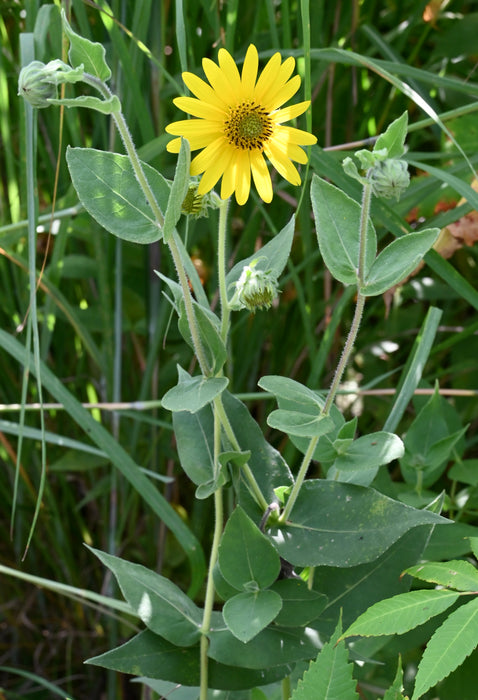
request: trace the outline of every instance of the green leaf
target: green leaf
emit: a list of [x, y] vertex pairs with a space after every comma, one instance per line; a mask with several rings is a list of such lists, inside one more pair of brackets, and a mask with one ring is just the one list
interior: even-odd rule
[[[212, 373], [220, 372], [227, 358], [227, 352], [225, 344], [221, 336], [219, 326], [219, 319], [210, 309], [206, 309], [194, 301], [193, 306], [194, 315], [196, 320], [197, 329], [205, 352], [208, 363]], [[179, 301], [179, 318], [178, 327], [183, 337], [190, 347], [194, 349], [189, 320], [187, 316], [183, 297]]]
[[193, 414], [188, 411], [173, 412], [173, 424], [178, 454], [181, 466], [192, 482], [198, 486], [210, 482], [214, 477], [214, 447], [213, 443], [214, 431], [214, 422], [212, 408], [208, 405]]
[[406, 482], [415, 485], [419, 482], [421, 486], [430, 487], [443, 473], [453, 448], [465, 432], [466, 428], [452, 432], [453, 428], [460, 425], [460, 419], [454, 410], [439, 393], [438, 383], [435, 391], [422, 408], [409, 428], [405, 437], [405, 453], [400, 462], [402, 474]]
[[63, 9], [61, 14], [64, 31], [70, 42], [70, 46], [68, 54], [70, 62], [73, 67], [84, 66], [84, 70], [103, 81], [108, 80], [111, 76], [111, 71], [105, 60], [106, 52], [104, 46], [99, 43], [91, 41], [73, 31], [67, 20]]
[[288, 407], [272, 411], [266, 420], [269, 426], [295, 436], [310, 437], [319, 436], [329, 432], [334, 428], [334, 421], [321, 413], [324, 401], [318, 394], [296, 381], [286, 377], [272, 375], [263, 377], [259, 380], [258, 385], [266, 391], [273, 393], [276, 397], [286, 400]]
[[356, 681], [352, 678], [353, 664], [348, 662], [348, 654], [344, 641], [338, 642], [341, 631], [341, 623], [340, 621], [331, 639], [325, 645], [303, 676], [292, 695], [291, 700], [358, 700], [359, 696], [356, 692]]
[[92, 548], [88, 547], [113, 573], [125, 598], [147, 627], [172, 643], [186, 647], [196, 644], [201, 635], [200, 630], [202, 622], [202, 612], [172, 581], [141, 565], [135, 564]]
[[394, 680], [392, 686], [388, 689], [383, 697], [383, 700], [407, 700], [403, 693], [403, 672], [401, 660], [401, 657], [399, 657], [397, 672]]
[[[268, 504], [277, 500], [274, 491], [275, 487], [291, 485], [293, 481], [292, 476], [287, 464], [281, 454], [267, 442], [261, 429], [244, 404], [226, 390], [222, 395], [222, 402], [228, 418], [242, 453], [250, 450], [251, 454], [248, 464]], [[240, 505], [251, 515], [260, 520], [263, 514], [252, 499], [242, 480], [241, 479], [239, 499]]]
[[163, 234], [165, 243], [167, 243], [172, 235], [176, 225], [181, 216], [183, 203], [189, 188], [190, 178], [190, 149], [189, 142], [185, 139], [181, 137], [181, 144], [174, 178], [168, 203], [164, 217]]
[[116, 95], [112, 95], [109, 99], [102, 99], [92, 96], [81, 95], [74, 98], [51, 98], [49, 101], [52, 105], [63, 106], [70, 108], [76, 108], [78, 107], [91, 109], [106, 115], [121, 111], [121, 104], [119, 99]]
[[[358, 284], [357, 273], [359, 263], [359, 238], [361, 211], [360, 205], [341, 190], [315, 175], [312, 180], [311, 191], [311, 196], [320, 251], [327, 267], [333, 276], [344, 284]], [[370, 218], [367, 225], [367, 239], [365, 269], [366, 276], [375, 259], [377, 243], [375, 230]]]
[[296, 578], [278, 579], [272, 586], [270, 590], [274, 591], [280, 595], [282, 600], [282, 608], [275, 619], [275, 623], [281, 626], [288, 627], [297, 627], [304, 626], [318, 617], [325, 607], [327, 602], [327, 597], [317, 591], [309, 589], [307, 585], [302, 579]]
[[402, 440], [397, 436], [391, 433], [381, 431], [361, 437], [351, 443], [344, 454], [340, 454], [335, 461], [333, 466], [336, 473], [345, 472], [359, 472], [362, 470], [375, 470], [379, 467], [401, 457], [404, 452], [404, 446]]
[[365, 281], [359, 292], [369, 297], [382, 294], [401, 281], [414, 270], [436, 240], [440, 231], [437, 227], [414, 233], [410, 233], [394, 240], [378, 255], [368, 272], [364, 275]]
[[[168, 681], [188, 686], [199, 686], [200, 681], [199, 658], [199, 647], [182, 648], [171, 644], [149, 630], [140, 633], [124, 644], [101, 655], [90, 658], [86, 663], [129, 674]], [[210, 688], [229, 690], [241, 690], [278, 681], [290, 673], [292, 666], [278, 666], [256, 670], [225, 665], [210, 659], [208, 666], [208, 682]]]
[[376, 636], [396, 634], [402, 634], [416, 627], [449, 608], [459, 597], [458, 593], [446, 590], [417, 590], [397, 595], [388, 599], [379, 601], [359, 617], [343, 634], [342, 638], [354, 636]]
[[219, 549], [219, 566], [222, 574], [228, 583], [240, 591], [253, 581], [258, 588], [266, 588], [274, 582], [279, 575], [280, 567], [280, 559], [272, 544], [240, 506], [237, 506], [231, 515], [224, 530]]
[[280, 430], [289, 435], [304, 437], [318, 437], [332, 431], [334, 427], [334, 421], [328, 416], [318, 413], [314, 415], [295, 411], [278, 409], [271, 412], [267, 419], [267, 424], [271, 427]]
[[[123, 155], [86, 148], [74, 148], [68, 147], [66, 157], [72, 181], [81, 203], [94, 219], [107, 230], [124, 240], [145, 244], [160, 240], [163, 233], [156, 221], [133, 171], [129, 158]], [[145, 163], [141, 163], [145, 174], [162, 210], [166, 207], [170, 190], [169, 184], [155, 169]]]
[[207, 404], [213, 401], [215, 397], [222, 393], [230, 381], [225, 377], [210, 377], [198, 376], [192, 377], [178, 365], [178, 384], [167, 392], [161, 399], [161, 403], [162, 407], [173, 412], [182, 411], [188, 411], [191, 413], [195, 413]]
[[232, 298], [235, 290], [234, 286], [241, 274], [244, 267], [248, 265], [254, 260], [258, 260], [255, 270], [271, 271], [277, 279], [287, 264], [291, 248], [294, 235], [295, 217], [293, 216], [282, 230], [260, 249], [247, 258], [235, 264], [226, 277], [226, 282], [229, 298]]
[[309, 628], [298, 630], [273, 625], [264, 629], [249, 642], [245, 644], [237, 639], [228, 629], [211, 631], [209, 635], [210, 643], [208, 653], [209, 657], [221, 663], [248, 669], [268, 669], [297, 661], [314, 657], [317, 653], [320, 643], [318, 634]]
[[399, 158], [404, 154], [405, 150], [404, 144], [407, 135], [408, 119], [408, 113], [406, 110], [402, 115], [391, 123], [383, 134], [379, 136], [374, 146], [374, 151], [378, 151], [386, 148], [388, 152], [387, 158]]
[[422, 524], [434, 524], [451, 522], [440, 516], [425, 510], [420, 511], [393, 500], [370, 488], [323, 480], [306, 480], [302, 487], [287, 524], [281, 527], [275, 525], [268, 530], [280, 555], [293, 565], [304, 566], [315, 566], [324, 565], [346, 567], [375, 560], [409, 529]]
[[281, 596], [271, 590], [259, 590], [254, 592], [243, 592], [227, 600], [223, 608], [223, 616], [228, 628], [235, 637], [246, 644], [251, 640], [276, 618], [282, 606]]
[[471, 591], [478, 592], [478, 571], [470, 562], [463, 560], [453, 560], [446, 562], [431, 562], [411, 567], [406, 570], [406, 573], [421, 580], [447, 587], [460, 591]]
[[[405, 534], [378, 558], [370, 562], [347, 568], [326, 566], [321, 566], [314, 569], [313, 588], [327, 596], [328, 602], [325, 614], [320, 617], [317, 624], [322, 634], [332, 634], [334, 621], [342, 614], [345, 625], [349, 626], [366, 610], [379, 601], [409, 590], [413, 580], [410, 576], [402, 576], [404, 568], [415, 563], [422, 557], [424, 548], [433, 526], [419, 526]], [[316, 623], [312, 621], [310, 626], [315, 627]], [[444, 530], [448, 528], [434, 528]]]
[[459, 666], [472, 652], [478, 644], [478, 596], [472, 600], [454, 611], [436, 631], [429, 641], [420, 662], [415, 680], [415, 686], [412, 700], [417, 700], [425, 693]]

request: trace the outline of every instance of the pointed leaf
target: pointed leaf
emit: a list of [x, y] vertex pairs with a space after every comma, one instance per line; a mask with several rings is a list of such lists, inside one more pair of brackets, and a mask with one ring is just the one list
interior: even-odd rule
[[208, 405], [193, 414], [188, 411], [173, 412], [173, 425], [180, 464], [187, 475], [197, 486], [210, 482], [214, 477], [214, 447], [213, 443], [214, 431], [214, 423], [212, 408]]
[[[86, 663], [129, 674], [168, 681], [188, 686], [199, 686], [200, 681], [199, 656], [199, 647], [185, 648], [173, 645], [149, 630], [145, 630], [124, 644], [103, 654], [89, 659]], [[210, 659], [208, 666], [208, 680], [210, 688], [229, 690], [238, 690], [251, 688], [280, 680], [291, 672], [292, 666], [279, 666], [256, 670], [225, 665]]]
[[163, 232], [165, 244], [167, 243], [172, 235], [176, 225], [181, 216], [182, 206], [188, 190], [190, 179], [190, 149], [189, 142], [185, 139], [181, 137], [181, 145], [178, 158], [175, 175], [171, 188], [171, 191], [164, 217]]
[[194, 645], [201, 637], [200, 630], [202, 619], [202, 614], [200, 610], [187, 595], [180, 590], [172, 581], [141, 565], [131, 563], [122, 559], [88, 547], [114, 574], [125, 598], [147, 627], [173, 644], [177, 644], [185, 647]]
[[407, 133], [408, 121], [408, 113], [406, 110], [402, 115], [391, 123], [383, 134], [379, 136], [374, 146], [374, 151], [378, 151], [385, 148], [388, 150], [387, 158], [400, 158], [405, 151], [404, 145]]
[[258, 591], [241, 593], [227, 600], [223, 608], [223, 616], [228, 628], [236, 638], [245, 643], [251, 640], [276, 618], [282, 606], [281, 597], [275, 592], [271, 590], [258, 590]]
[[314, 590], [309, 589], [306, 583], [301, 578], [288, 578], [278, 580], [272, 585], [271, 589], [280, 595], [282, 599], [282, 608], [275, 619], [275, 623], [282, 626], [291, 627], [305, 626], [310, 622], [318, 617], [327, 604], [327, 600], [326, 596]]
[[111, 76], [111, 71], [105, 60], [106, 52], [103, 45], [96, 42], [92, 42], [84, 37], [74, 32], [67, 20], [64, 10], [62, 9], [61, 14], [64, 31], [70, 42], [70, 46], [68, 54], [72, 67], [76, 67], [83, 65], [86, 72], [91, 74], [103, 81], [108, 80]]
[[229, 380], [225, 377], [210, 377], [198, 376], [192, 377], [178, 365], [178, 373], [179, 377], [178, 384], [167, 392], [161, 399], [161, 405], [168, 410], [173, 411], [188, 411], [194, 414], [204, 406], [209, 403], [227, 387]]
[[287, 434], [302, 437], [317, 437], [331, 432], [334, 428], [334, 422], [330, 417], [322, 414], [318, 411], [313, 415], [296, 411], [278, 409], [271, 412], [267, 419], [267, 424], [271, 427], [281, 431]]
[[302, 487], [287, 524], [281, 527], [275, 526], [268, 530], [280, 555], [293, 565], [304, 566], [316, 566], [323, 565], [348, 567], [376, 559], [408, 530], [422, 524], [450, 524], [449, 520], [426, 510], [420, 511], [393, 500], [370, 488], [322, 480], [306, 480]]
[[[72, 181], [81, 203], [94, 219], [107, 230], [122, 239], [138, 243], [147, 244], [161, 239], [162, 233], [135, 175], [128, 157], [115, 153], [106, 152], [88, 148], [74, 148], [68, 147], [66, 157]], [[146, 163], [142, 163], [146, 177], [158, 200], [159, 205], [163, 211], [167, 204], [170, 190], [169, 185], [160, 173]]]
[[403, 694], [403, 672], [401, 660], [400, 656], [396, 675], [392, 686], [388, 689], [383, 697], [383, 700], [406, 700], [406, 698]]
[[454, 611], [436, 631], [428, 643], [419, 665], [415, 681], [415, 686], [412, 700], [417, 700], [431, 688], [457, 668], [476, 647], [478, 643], [478, 596], [471, 601]]
[[[227, 351], [219, 330], [219, 319], [210, 309], [206, 309], [193, 301], [193, 310], [196, 321], [196, 325], [209, 367], [212, 373], [217, 373], [222, 369], [227, 357]], [[190, 347], [194, 350], [194, 344], [190, 329], [190, 323], [187, 315], [183, 297], [179, 301], [179, 318], [178, 327], [183, 337]]]
[[401, 594], [385, 600], [380, 601], [371, 607], [356, 620], [343, 634], [342, 638], [353, 636], [376, 636], [396, 634], [402, 634], [414, 628], [446, 610], [458, 599], [459, 594], [449, 590], [418, 590]]
[[318, 655], [316, 660], [312, 662], [294, 691], [291, 700], [330, 700], [358, 700], [359, 696], [356, 691], [356, 681], [352, 678], [353, 664], [348, 662], [348, 654], [344, 642], [338, 642], [341, 631], [341, 623], [339, 622], [334, 634]]
[[337, 472], [344, 471], [353, 471], [361, 469], [359, 468], [368, 469], [377, 468], [392, 461], [401, 457], [404, 452], [404, 446], [402, 440], [394, 434], [381, 431], [360, 437], [349, 446], [344, 454], [340, 454], [333, 464]]
[[307, 628], [297, 630], [271, 625], [263, 630], [250, 641], [245, 644], [237, 639], [228, 629], [220, 630], [212, 630], [209, 635], [210, 643], [208, 653], [209, 657], [224, 664], [252, 669], [268, 669], [301, 660], [315, 657], [320, 646], [320, 637], [314, 630]]
[[254, 260], [258, 260], [255, 270], [269, 271], [270, 270], [277, 279], [287, 264], [293, 240], [295, 223], [295, 217], [292, 217], [283, 229], [267, 243], [252, 255], [234, 265], [228, 273], [226, 277], [226, 285], [230, 299], [235, 292], [235, 284], [239, 279], [244, 267], [248, 265]]
[[406, 573], [422, 580], [461, 591], [471, 591], [478, 592], [478, 571], [470, 562], [463, 560], [454, 560], [446, 562], [431, 562], [411, 567], [406, 570]]
[[266, 588], [274, 582], [279, 574], [280, 568], [280, 559], [272, 544], [240, 506], [237, 506], [231, 515], [224, 530], [219, 549], [219, 566], [223, 576], [229, 584], [241, 590], [248, 584], [255, 582], [258, 588]]
[[396, 284], [400, 282], [415, 269], [424, 256], [432, 246], [440, 231], [437, 227], [414, 233], [410, 233], [394, 240], [378, 255], [365, 278], [365, 282], [360, 291], [367, 296], [374, 296], [382, 294]]
[[[321, 254], [328, 269], [335, 278], [344, 284], [357, 284], [357, 274], [359, 263], [359, 237], [361, 213], [361, 206], [342, 191], [333, 185], [315, 175], [312, 180], [311, 195], [318, 241]], [[367, 227], [367, 240], [365, 270], [366, 275], [375, 259], [376, 251], [376, 233], [370, 218]]]

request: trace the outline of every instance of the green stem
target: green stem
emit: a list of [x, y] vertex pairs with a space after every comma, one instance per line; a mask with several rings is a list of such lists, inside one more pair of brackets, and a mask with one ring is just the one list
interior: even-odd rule
[[230, 309], [227, 296], [226, 277], [226, 228], [229, 200], [222, 200], [219, 209], [218, 244], [218, 249], [217, 253], [218, 259], [218, 272], [219, 292], [221, 307], [221, 338], [226, 343], [229, 329]]
[[203, 615], [203, 620], [201, 628], [200, 651], [200, 696], [199, 700], [207, 700], [208, 686], [208, 651], [209, 641], [207, 636], [210, 630], [211, 619], [214, 601], [214, 591], [213, 570], [217, 560], [219, 544], [222, 535], [223, 521], [223, 513], [222, 490], [220, 487], [214, 494], [215, 512], [215, 525], [213, 541], [210, 558]]
[[[145, 174], [135, 146], [125, 119], [121, 111], [111, 113], [133, 168], [137, 180], [151, 208], [159, 229], [163, 228], [164, 218], [161, 209], [151, 188]], [[203, 375], [208, 376], [211, 372], [200, 337], [194, 312], [193, 303], [186, 273], [184, 269], [178, 248], [172, 236], [168, 242], [182, 290], [185, 304], [185, 308], [195, 352]], [[105, 83], [92, 75], [84, 73], [84, 81], [96, 89], [108, 100], [113, 94]]]
[[[328, 415], [338, 390], [346, 367], [350, 359], [361, 322], [366, 298], [360, 291], [364, 284], [366, 256], [367, 232], [372, 194], [372, 186], [366, 183], [363, 192], [359, 234], [359, 256], [357, 274], [357, 280], [358, 292], [353, 321], [348, 335], [327, 396], [321, 412], [324, 416]], [[281, 523], [285, 523], [294, 506], [306, 475], [319, 439], [318, 437], [313, 437], [310, 442], [304, 457], [295, 482], [285, 507], [279, 519]]]
[[[214, 402], [214, 407], [218, 415], [227, 437], [233, 449], [237, 451], [241, 451], [241, 448], [236, 437], [223, 405], [221, 396], [217, 396]], [[269, 506], [248, 464], [244, 464], [241, 468], [246, 479], [246, 483], [252, 495], [261, 509], [265, 512]]]

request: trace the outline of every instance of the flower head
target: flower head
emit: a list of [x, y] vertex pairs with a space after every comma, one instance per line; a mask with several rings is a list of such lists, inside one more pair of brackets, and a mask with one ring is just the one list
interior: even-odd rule
[[72, 68], [59, 59], [57, 59], [45, 64], [39, 61], [33, 61], [22, 69], [19, 76], [18, 89], [18, 95], [24, 97], [33, 107], [40, 108], [45, 108], [51, 106], [50, 99], [56, 98], [58, 85], [64, 82], [75, 82], [81, 78], [83, 73], [83, 66], [76, 69]]
[[236, 288], [234, 296], [230, 303], [231, 308], [236, 310], [245, 308], [254, 313], [257, 309], [270, 308], [273, 302], [277, 298], [278, 292], [278, 285], [276, 277], [271, 270], [264, 270], [255, 268], [260, 259], [254, 259], [250, 264], [244, 267], [240, 276], [236, 284]]
[[[232, 57], [225, 49], [220, 49], [218, 55], [219, 65], [207, 58], [203, 59], [203, 67], [209, 84], [192, 73], [182, 73], [185, 84], [196, 97], [179, 97], [174, 100], [175, 105], [195, 118], [172, 123], [165, 129], [168, 133], [188, 139], [192, 150], [202, 150], [191, 162], [191, 175], [202, 175], [198, 190], [199, 195], [209, 192], [222, 176], [221, 199], [227, 199], [234, 193], [239, 204], [244, 204], [248, 199], [252, 177], [257, 190], [263, 201], [270, 202], [273, 196], [271, 179], [264, 155], [283, 178], [295, 185], [301, 184], [300, 176], [293, 162], [307, 163], [307, 156], [301, 146], [314, 144], [317, 138], [309, 133], [283, 124], [305, 112], [311, 102], [307, 101], [280, 109], [300, 88], [300, 76], [291, 77], [296, 62], [291, 56], [283, 62], [279, 53], [274, 54], [258, 77], [258, 53], [255, 45], [250, 45], [246, 54], [241, 75]], [[180, 138], [175, 138], [167, 145], [168, 151], [178, 153], [180, 148]]]

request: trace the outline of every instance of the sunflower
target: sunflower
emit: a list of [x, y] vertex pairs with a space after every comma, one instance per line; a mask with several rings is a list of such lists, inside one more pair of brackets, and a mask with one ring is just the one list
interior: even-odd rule
[[[191, 175], [202, 175], [197, 194], [202, 195], [211, 190], [222, 176], [221, 199], [228, 199], [234, 192], [238, 204], [243, 205], [249, 197], [251, 176], [262, 201], [271, 202], [273, 194], [271, 179], [264, 155], [281, 176], [294, 185], [300, 185], [301, 178], [293, 162], [307, 163], [307, 156], [301, 146], [316, 144], [316, 137], [309, 133], [283, 124], [305, 112], [311, 102], [306, 101], [280, 109], [298, 90], [301, 82], [299, 76], [290, 77], [295, 67], [295, 59], [289, 56], [283, 63], [280, 53], [274, 53], [258, 78], [258, 51], [252, 43], [247, 50], [241, 74], [228, 50], [220, 49], [218, 55], [219, 66], [208, 58], [203, 58], [203, 68], [209, 84], [192, 73], [186, 72], [182, 75], [185, 84], [196, 97], [179, 97], [174, 100], [175, 105], [195, 118], [172, 123], [165, 129], [168, 133], [186, 138], [192, 150], [203, 149], [191, 162]], [[181, 138], [176, 138], [168, 143], [167, 151], [179, 153]]]

